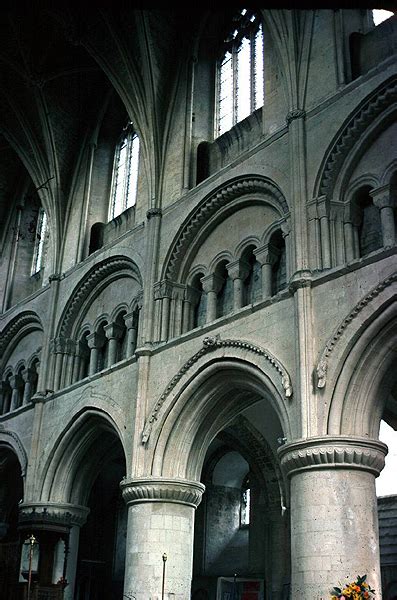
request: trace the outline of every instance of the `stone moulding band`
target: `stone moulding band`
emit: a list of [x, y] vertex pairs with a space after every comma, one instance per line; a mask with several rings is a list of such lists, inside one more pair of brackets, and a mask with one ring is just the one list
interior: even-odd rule
[[35, 503], [24, 503], [20, 505], [19, 512], [19, 525], [27, 523], [34, 525], [61, 525], [72, 526], [76, 525], [80, 527], [86, 522], [90, 509], [84, 506], [66, 503], [44, 502], [39, 502]]
[[388, 447], [380, 441], [363, 438], [337, 437], [324, 436], [300, 441], [279, 447], [278, 453], [282, 469], [286, 475], [290, 477], [295, 474], [307, 470], [340, 468], [349, 469], [357, 469], [369, 472], [377, 476], [383, 468]]
[[144, 477], [146, 478], [124, 479], [121, 481], [120, 486], [124, 500], [128, 506], [149, 502], [163, 502], [187, 505], [196, 508], [200, 503], [205, 487], [201, 482], [179, 479], [174, 479], [159, 477]]
[[217, 349], [226, 347], [239, 348], [262, 356], [268, 361], [281, 377], [281, 382], [286, 398], [291, 398], [293, 394], [293, 390], [291, 380], [289, 374], [281, 364], [270, 352], [251, 343], [243, 340], [233, 340], [231, 339], [221, 340], [218, 334], [217, 338], [208, 336], [203, 339], [203, 347], [191, 357], [171, 380], [162, 394], [156, 403], [152, 412], [146, 422], [141, 437], [142, 445], [148, 442], [152, 429], [154, 423], [157, 419], [160, 411], [167, 397], [186, 372], [204, 355]]

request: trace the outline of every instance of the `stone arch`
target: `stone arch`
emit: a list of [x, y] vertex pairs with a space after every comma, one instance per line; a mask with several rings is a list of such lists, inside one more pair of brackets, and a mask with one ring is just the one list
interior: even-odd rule
[[0, 450], [5, 449], [13, 452], [17, 458], [21, 469], [21, 475], [24, 481], [26, 474], [28, 463], [28, 457], [26, 451], [22, 442], [16, 432], [10, 431], [4, 428], [4, 426], [0, 426]]
[[148, 467], [154, 476], [173, 476], [194, 480], [199, 479], [206, 449], [213, 438], [244, 409], [265, 397], [280, 423], [280, 433], [287, 436], [291, 435], [288, 406], [292, 393], [292, 387], [288, 373], [275, 357], [265, 350], [248, 343], [237, 340], [224, 340], [205, 338], [203, 348], [191, 358], [171, 381], [155, 406], [145, 425], [142, 440], [148, 451]]
[[267, 203], [275, 209], [281, 217], [286, 217], [289, 213], [289, 208], [285, 198], [278, 186], [269, 179], [258, 175], [244, 175], [236, 178], [211, 192], [200, 202], [195, 210], [190, 214], [182, 225], [170, 248], [164, 264], [162, 279], [173, 281], [181, 281], [186, 275], [185, 271], [190, 257], [195, 253], [210, 229], [214, 228], [219, 220], [235, 210], [243, 202]]
[[337, 182], [340, 178], [346, 184], [353, 165], [368, 146], [368, 142], [388, 124], [394, 119], [396, 110], [397, 79], [393, 77], [384, 82], [373, 92], [362, 101], [351, 116], [350, 115], [334, 137], [320, 167], [315, 185], [313, 198], [325, 196], [330, 201]]
[[330, 392], [323, 390], [325, 410], [320, 433], [332, 435], [353, 435], [374, 438], [378, 436], [379, 424], [388, 394], [393, 383], [392, 363], [396, 361], [397, 339], [397, 305], [395, 301], [395, 284], [397, 275], [393, 275], [385, 280], [364, 297], [341, 323], [326, 345], [317, 366], [317, 388], [326, 388], [330, 380]]
[[37, 314], [32, 311], [26, 311], [21, 313], [6, 325], [0, 337], [0, 356], [2, 356], [2, 360], [1, 367], [3, 368], [13, 350], [24, 336], [33, 331], [43, 331], [42, 323]]
[[[102, 461], [111, 457], [114, 451], [122, 447], [124, 457], [126, 457], [125, 449], [119, 429], [113, 419], [106, 413], [100, 409], [87, 407], [77, 413], [62, 431], [56, 441], [44, 467], [40, 495], [40, 500], [44, 502], [61, 502], [82, 505], [86, 504], [92, 485], [100, 471]], [[95, 453], [90, 450], [98, 443]]]
[[93, 266], [83, 278], [76, 286], [63, 312], [58, 329], [58, 336], [67, 338], [71, 337], [75, 327], [79, 320], [79, 315], [84, 313], [86, 307], [101, 290], [115, 280], [123, 276], [132, 277], [142, 286], [142, 279], [137, 266], [131, 259], [123, 256], [113, 256]]

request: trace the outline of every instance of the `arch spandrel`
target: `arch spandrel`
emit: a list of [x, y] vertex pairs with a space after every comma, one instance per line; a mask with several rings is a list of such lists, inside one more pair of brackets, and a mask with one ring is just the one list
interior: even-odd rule
[[199, 479], [206, 448], [217, 433], [246, 408], [264, 399], [278, 422], [281, 436], [291, 436], [290, 406], [293, 401], [292, 383], [287, 371], [275, 357], [263, 349], [248, 343], [236, 340], [205, 339], [205, 343], [210, 344], [210, 350], [203, 349], [194, 355], [172, 379], [150, 413], [142, 433], [142, 442], [145, 447], [145, 470], [156, 476], [171, 476], [195, 480]]
[[334, 334], [328, 341], [323, 350], [316, 369], [316, 379], [317, 393], [322, 398], [321, 402], [325, 407], [322, 420], [319, 424], [319, 434], [368, 436], [376, 439], [386, 397], [387, 391], [392, 384], [393, 373], [397, 373], [396, 366], [397, 360], [397, 323], [396, 280], [394, 275], [383, 282], [363, 298], [339, 325]]

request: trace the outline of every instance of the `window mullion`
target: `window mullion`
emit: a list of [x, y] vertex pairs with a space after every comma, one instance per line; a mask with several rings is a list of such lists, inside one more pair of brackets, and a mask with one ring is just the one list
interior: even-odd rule
[[237, 123], [238, 107], [238, 47], [235, 45], [233, 45], [232, 54], [233, 83], [233, 109], [232, 122], [234, 126]]
[[255, 91], [257, 83], [255, 75], [256, 55], [256, 50], [255, 39], [256, 35], [255, 31], [251, 30], [250, 37], [250, 73], [251, 77], [250, 86], [250, 105], [251, 113], [253, 113], [255, 109], [255, 95], [256, 97]]

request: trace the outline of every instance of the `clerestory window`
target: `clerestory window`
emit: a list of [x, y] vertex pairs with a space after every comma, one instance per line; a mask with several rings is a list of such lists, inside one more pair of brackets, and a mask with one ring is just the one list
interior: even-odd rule
[[247, 476], [244, 481], [241, 491], [240, 510], [240, 527], [245, 527], [249, 526], [250, 522], [251, 497], [251, 490], [249, 476]]
[[388, 10], [382, 9], [373, 9], [372, 11], [372, 15], [374, 23], [375, 27], [376, 26], [392, 17], [394, 14], [394, 12]]
[[123, 131], [116, 148], [114, 162], [109, 220], [111, 220], [129, 208], [135, 205], [137, 193], [139, 158], [139, 138], [135, 131], [131, 122], [129, 122]]
[[238, 12], [233, 22], [233, 26], [223, 43], [221, 56], [218, 62], [217, 77], [216, 126], [215, 137], [219, 136], [262, 106], [264, 101], [264, 42], [263, 27], [259, 16], [253, 11], [244, 8]]
[[35, 236], [35, 240], [31, 275], [35, 275], [43, 268], [44, 264], [44, 258], [45, 254], [44, 252], [46, 233], [47, 235], [47, 217], [46, 213], [43, 208], [40, 208], [38, 213], [36, 229]]

